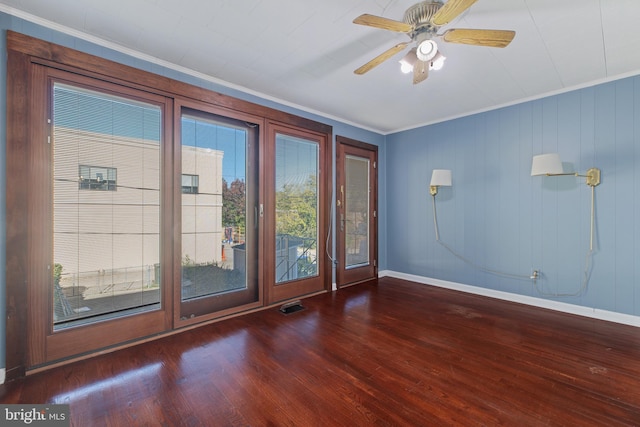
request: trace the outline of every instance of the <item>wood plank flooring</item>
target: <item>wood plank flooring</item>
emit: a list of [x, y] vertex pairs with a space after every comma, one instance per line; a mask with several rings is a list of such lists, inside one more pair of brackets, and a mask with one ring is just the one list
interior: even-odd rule
[[547, 426], [640, 426], [640, 329], [632, 327], [574, 316], [389, 278], [385, 278], [302, 300], [306, 309], [289, 315], [271, 309], [215, 323], [158, 340], [42, 372], [0, 386], [0, 403], [69, 403], [72, 425], [79, 426], [436, 426]]

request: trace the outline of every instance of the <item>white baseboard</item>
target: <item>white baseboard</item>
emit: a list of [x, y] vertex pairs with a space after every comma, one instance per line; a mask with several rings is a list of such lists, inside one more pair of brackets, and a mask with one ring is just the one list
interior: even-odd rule
[[4, 384], [6, 377], [6, 370], [5, 368], [1, 368], [0, 371], [0, 385]]
[[631, 315], [593, 308], [581, 306], [539, 298], [490, 289], [420, 276], [402, 273], [389, 270], [379, 271], [379, 277], [392, 277], [448, 289], [509, 301], [586, 317], [633, 326], [640, 327], [640, 316]]
[[337, 283], [332, 283], [332, 291], [337, 291]]

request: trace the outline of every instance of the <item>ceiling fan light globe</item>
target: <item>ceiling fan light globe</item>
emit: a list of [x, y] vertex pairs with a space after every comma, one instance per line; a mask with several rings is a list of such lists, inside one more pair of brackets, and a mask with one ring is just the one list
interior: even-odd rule
[[413, 48], [399, 61], [401, 65], [401, 71], [406, 74], [411, 73], [413, 70], [414, 65], [417, 60], [416, 52], [416, 48]]
[[421, 42], [418, 46], [416, 52], [417, 58], [422, 61], [429, 61], [435, 57], [438, 51], [437, 45], [435, 41], [429, 39]]
[[431, 63], [431, 69], [436, 71], [442, 69], [444, 62], [447, 58], [439, 52], [438, 52], [436, 56], [433, 59]]
[[401, 72], [405, 74], [411, 73], [413, 70], [413, 65], [410, 64], [406, 62], [400, 61], [401, 67]]

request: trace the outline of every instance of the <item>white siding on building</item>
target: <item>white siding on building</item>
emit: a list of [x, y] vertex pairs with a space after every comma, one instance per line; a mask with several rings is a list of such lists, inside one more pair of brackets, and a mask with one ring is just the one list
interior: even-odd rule
[[182, 173], [199, 176], [199, 183], [198, 194], [182, 194], [182, 254], [183, 260], [188, 256], [191, 262], [197, 264], [220, 263], [222, 259], [222, 241], [223, 237], [222, 222], [222, 166], [223, 152], [216, 150], [182, 146]]
[[[57, 127], [54, 130], [54, 262], [63, 265], [64, 273], [84, 273], [125, 269], [146, 271], [159, 262], [160, 246], [159, 234], [160, 224], [160, 147], [157, 142]], [[210, 263], [220, 261], [222, 234], [222, 151], [183, 147], [183, 173], [199, 175], [199, 195], [183, 194], [183, 254], [187, 254], [196, 263]], [[117, 190], [113, 191], [79, 189], [79, 165], [115, 168], [117, 172]]]

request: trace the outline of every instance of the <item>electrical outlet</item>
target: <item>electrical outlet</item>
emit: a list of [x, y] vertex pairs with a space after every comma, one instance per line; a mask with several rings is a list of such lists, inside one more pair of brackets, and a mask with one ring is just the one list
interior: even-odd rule
[[530, 278], [532, 280], [537, 280], [540, 276], [539, 270], [533, 269]]

